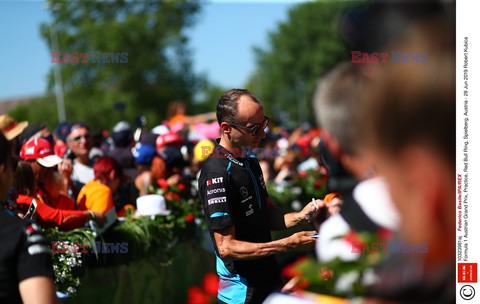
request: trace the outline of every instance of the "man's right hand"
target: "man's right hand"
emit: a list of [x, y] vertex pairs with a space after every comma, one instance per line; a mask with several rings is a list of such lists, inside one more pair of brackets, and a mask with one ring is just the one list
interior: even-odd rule
[[301, 231], [294, 234], [287, 238], [292, 247], [299, 250], [308, 250], [313, 249], [315, 248], [315, 244], [316, 238], [311, 237], [317, 232], [313, 231]]

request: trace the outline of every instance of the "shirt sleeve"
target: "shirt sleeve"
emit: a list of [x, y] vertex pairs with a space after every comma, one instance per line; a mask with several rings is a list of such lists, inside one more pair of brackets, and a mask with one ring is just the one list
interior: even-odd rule
[[32, 222], [25, 222], [24, 230], [20, 237], [20, 245], [19, 243], [20, 250], [17, 262], [17, 271], [19, 282], [32, 277], [41, 276], [54, 278], [52, 262], [50, 256], [50, 249], [46, 237], [41, 232], [39, 226]]
[[226, 173], [208, 172], [199, 179], [199, 186], [203, 207], [208, 225], [210, 229], [215, 230], [223, 229], [233, 225], [231, 210], [228, 197], [230, 195], [228, 186]]
[[36, 218], [38, 222], [41, 226], [48, 227], [59, 227], [60, 230], [70, 230], [84, 226], [86, 222], [86, 217], [84, 211], [74, 210], [61, 210], [53, 208], [43, 203], [39, 203], [36, 210], [37, 214]]

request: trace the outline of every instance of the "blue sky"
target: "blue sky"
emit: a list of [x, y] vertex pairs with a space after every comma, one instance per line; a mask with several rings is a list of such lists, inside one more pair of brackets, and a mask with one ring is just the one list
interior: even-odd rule
[[[195, 71], [205, 73], [213, 83], [226, 87], [242, 87], [250, 74], [254, 69], [254, 61], [253, 46], [267, 47], [267, 33], [274, 30], [279, 22], [286, 20], [289, 8], [301, 1], [274, 1], [217, 1], [207, 3], [203, 8], [194, 27], [187, 32], [191, 38], [190, 45], [193, 52], [193, 58]], [[46, 89], [46, 76], [51, 64], [51, 58], [46, 42], [39, 37], [39, 25], [50, 20], [48, 12], [44, 7], [44, 1], [15, 1], [0, 1], [0, 54], [2, 61], [0, 76], [0, 100], [11, 98], [43, 94]]]

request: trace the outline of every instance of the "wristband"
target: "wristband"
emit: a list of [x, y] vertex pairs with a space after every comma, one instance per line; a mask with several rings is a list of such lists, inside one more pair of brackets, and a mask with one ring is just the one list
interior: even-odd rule
[[94, 220], [95, 222], [96, 217], [94, 212], [90, 210], [87, 211], [90, 213], [90, 214], [92, 218], [92, 220]]

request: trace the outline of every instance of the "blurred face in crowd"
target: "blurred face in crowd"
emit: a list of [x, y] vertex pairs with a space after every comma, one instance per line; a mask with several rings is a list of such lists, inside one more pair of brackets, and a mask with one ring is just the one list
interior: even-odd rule
[[444, 240], [451, 238], [455, 231], [454, 217], [449, 213], [451, 204], [455, 199], [455, 187], [450, 186], [454, 183], [454, 172], [442, 156], [434, 148], [419, 144], [413, 144], [404, 147], [394, 155], [379, 148], [374, 151], [371, 155], [380, 174], [384, 176], [388, 184], [390, 192], [402, 219], [402, 225], [401, 229], [402, 237], [406, 242], [421, 243], [427, 242], [429, 247], [428, 258], [434, 263], [454, 254], [454, 248]]
[[67, 138], [67, 144], [68, 146], [76, 156], [87, 156], [90, 150], [92, 145], [90, 132], [87, 128], [83, 127], [79, 127], [73, 129]]
[[[261, 139], [265, 138], [265, 127], [269, 120], [265, 118], [263, 106], [253, 101], [249, 95], [242, 95], [238, 101], [238, 110], [237, 121], [233, 124], [231, 124], [230, 140], [233, 147], [240, 149], [243, 147], [249, 147], [253, 148], [258, 147]], [[256, 126], [256, 132], [250, 132], [246, 129], [253, 127]]]

